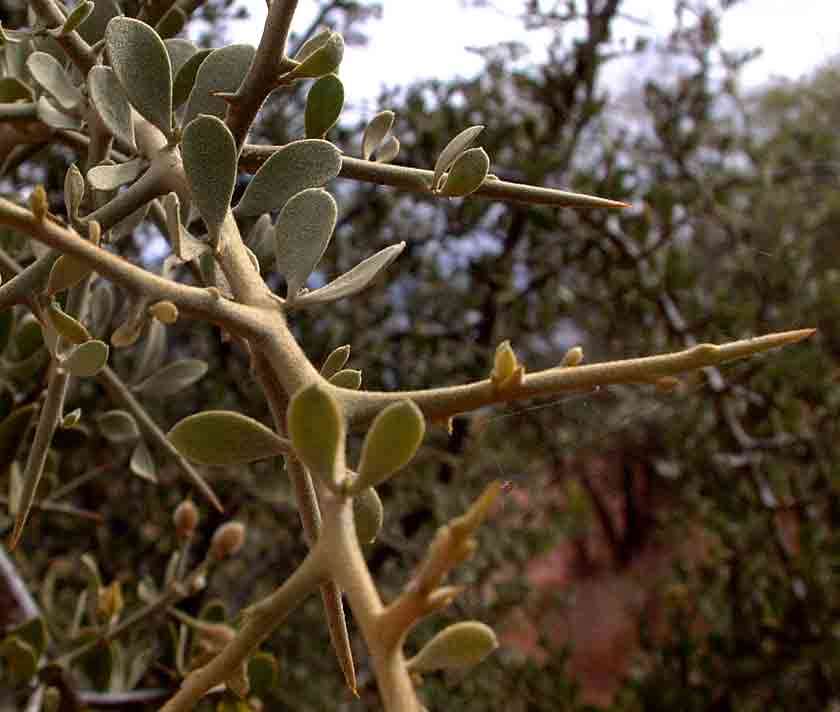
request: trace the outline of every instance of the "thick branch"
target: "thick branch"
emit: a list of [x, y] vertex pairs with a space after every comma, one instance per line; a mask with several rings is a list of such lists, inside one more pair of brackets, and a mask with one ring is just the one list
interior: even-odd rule
[[[86, 76], [91, 68], [97, 63], [96, 55], [76, 30], [56, 39], [79, 70]], [[66, 18], [57, 5], [51, 0], [30, 0], [30, 5], [42, 21], [50, 28], [62, 27]]]

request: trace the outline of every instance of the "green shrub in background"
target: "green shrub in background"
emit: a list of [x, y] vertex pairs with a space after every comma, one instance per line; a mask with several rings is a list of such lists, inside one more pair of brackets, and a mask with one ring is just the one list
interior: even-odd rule
[[[583, 366], [575, 349], [555, 367], [529, 374], [509, 343], [503, 339], [472, 384], [406, 392], [362, 390], [359, 371], [348, 367], [349, 349], [339, 346], [316, 369], [289, 328], [317, 328], [311, 316], [364, 292], [406, 248], [396, 240], [311, 291], [304, 286], [324, 256], [341, 214], [338, 202], [322, 187], [335, 177], [389, 185], [435, 200], [470, 197], [570, 207], [618, 209], [621, 203], [498, 179], [484, 150], [472, 147], [482, 127], [459, 129], [423, 170], [390, 165], [400, 148], [389, 111], [372, 118], [361, 138], [361, 158], [352, 158], [324, 139], [340, 113], [344, 93], [336, 74], [343, 52], [342, 36], [329, 30], [313, 36], [291, 58], [282, 53], [296, 4], [274, 0], [259, 47], [236, 45], [209, 52], [170, 37], [187, 21], [191, 4], [152, 4], [128, 18], [114, 2], [81, 3], [69, 13], [53, 2], [34, 2], [32, 29], [6, 33], [6, 116], [16, 142], [44, 134], [84, 155], [82, 168], [71, 166], [64, 180], [64, 218], [41, 187], [35, 185], [25, 206], [13, 199], [0, 201], [0, 223], [14, 231], [3, 266], [12, 276], [0, 288], [6, 323], [8, 413], [2, 424], [15, 545], [33, 508], [58, 508], [78, 479], [36, 500], [37, 485], [69, 466], [82, 439], [97, 436], [124, 455], [130, 472], [153, 482], [164, 457], [206, 502], [221, 510], [225, 504], [194, 465], [225, 466], [236, 481], [270, 492], [273, 480], [289, 478], [310, 550], [281, 586], [258, 597], [239, 592], [247, 604], [236, 620], [216, 606], [189, 616], [176, 606], [202, 590], [214, 566], [243, 547], [244, 529], [235, 522], [220, 524], [196, 565], [192, 505], [179, 505], [168, 541], [176, 545], [165, 571], [151, 570], [125, 594], [119, 580], [104, 581], [95, 557], [82, 557], [83, 590], [68, 600], [54, 597], [56, 584], [74, 572], [54, 569], [39, 588], [44, 613], [4, 640], [4, 669], [20, 693], [51, 704], [88, 688], [127, 693], [162, 659], [173, 673], [165, 710], [190, 709], [208, 690], [224, 684], [229, 699], [270, 696], [278, 661], [256, 648], [312, 593], [320, 589], [333, 647], [350, 691], [358, 686], [341, 596], [346, 595], [386, 709], [420, 709], [415, 686], [428, 671], [447, 668], [461, 674], [496, 647], [495, 634], [476, 620], [449, 625], [412, 656], [407, 634], [421, 620], [448, 607], [462, 590], [444, 582], [448, 572], [474, 554], [476, 532], [500, 489], [497, 483], [438, 531], [412, 578], [383, 603], [358, 543], [375, 537], [382, 515], [374, 487], [399, 488], [399, 478], [385, 483], [414, 457], [428, 425], [446, 428], [454, 415], [487, 405], [619, 384], [649, 384], [671, 389], [676, 374], [712, 366], [802, 339], [808, 330], [716, 345], [689, 343], [683, 352]], [[211, 406], [180, 418], [165, 436], [143, 401], [171, 396], [200, 382], [209, 366], [190, 356], [164, 366], [166, 332], [189, 319], [220, 326], [223, 340], [249, 355], [251, 377], [275, 427], [228, 408], [224, 393], [207, 394]], [[254, 146], [245, 141], [252, 122], [269, 93], [286, 91], [304, 82], [311, 84], [301, 125], [307, 137], [281, 146]], [[115, 255], [145, 223], [153, 223], [168, 240], [171, 252], [158, 275]], [[259, 463], [256, 483], [244, 466], [280, 457], [285, 473]], [[348, 432], [366, 433], [357, 455], [344, 452]], [[243, 166], [255, 172], [241, 196], [234, 197], [238, 173]], [[95, 381], [109, 394], [107, 406], [90, 395]], [[424, 369], [422, 355], [402, 362], [408, 372]], [[74, 410], [72, 385], [86, 409]], [[25, 145], [11, 160], [26, 160]]]

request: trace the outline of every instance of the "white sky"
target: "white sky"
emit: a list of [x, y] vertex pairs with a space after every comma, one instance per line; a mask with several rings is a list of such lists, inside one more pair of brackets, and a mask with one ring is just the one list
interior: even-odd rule
[[[413, 79], [475, 75], [482, 66], [480, 58], [466, 51], [465, 47], [489, 45], [499, 41], [517, 40], [529, 43], [538, 59], [547, 36], [524, 30], [517, 16], [523, 4], [521, 0], [492, 0], [492, 8], [463, 10], [458, 0], [383, 0], [383, 19], [369, 22], [366, 29], [372, 42], [365, 48], [348, 48], [341, 70], [349, 100], [355, 103], [367, 99], [374, 99], [382, 85], [393, 86]], [[840, 0], [747, 0], [724, 15], [723, 44], [728, 49], [763, 47], [764, 55], [750, 64], [743, 78], [747, 84], [754, 85], [774, 76], [797, 78], [834, 54], [840, 54]], [[624, 12], [647, 22], [663, 33], [673, 24], [673, 0], [626, 0]], [[231, 29], [231, 40], [256, 44], [266, 13], [266, 0], [246, 0], [253, 20]], [[294, 27], [304, 29], [314, 16], [314, 1], [300, 0]], [[633, 24], [625, 23], [622, 30], [630, 36], [634, 30]]]

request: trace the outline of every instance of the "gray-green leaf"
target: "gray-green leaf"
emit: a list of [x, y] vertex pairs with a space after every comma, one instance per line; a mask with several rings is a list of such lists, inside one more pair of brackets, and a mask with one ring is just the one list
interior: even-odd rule
[[295, 393], [290, 402], [287, 412], [287, 427], [295, 452], [306, 467], [328, 485], [334, 488], [338, 486], [344, 475], [344, 455], [346, 428], [344, 419], [337, 402], [330, 393], [318, 384], [314, 384]]
[[109, 442], [116, 443], [121, 443], [132, 442], [136, 440], [140, 437], [140, 431], [132, 415], [126, 411], [120, 410], [112, 410], [97, 416], [96, 422], [103, 435]]
[[173, 77], [171, 64], [163, 41], [151, 26], [133, 18], [117, 17], [109, 22], [105, 35], [106, 45], [112, 66], [130, 101], [140, 114], [168, 135], [171, 131]]
[[400, 148], [400, 141], [395, 136], [391, 135], [381, 144], [376, 154], [376, 162], [381, 163], [390, 163], [398, 155]]
[[408, 662], [408, 667], [411, 672], [420, 673], [443, 669], [454, 670], [464, 670], [473, 667], [498, 647], [498, 641], [493, 630], [486, 625], [476, 621], [467, 621], [450, 625], [435, 636], [425, 645], [417, 655]]
[[214, 115], [219, 118], [225, 117], [227, 109], [226, 101], [212, 94], [217, 92], [232, 93], [237, 91], [249, 68], [255, 54], [255, 49], [249, 45], [231, 45], [213, 51], [198, 67], [190, 94], [184, 119], [185, 126], [200, 114]]
[[340, 371], [346, 364], [349, 359], [351, 347], [347, 344], [337, 348], [330, 353], [321, 368], [320, 371], [321, 376], [328, 379]]
[[277, 268], [284, 274], [288, 286], [287, 298], [293, 300], [304, 285], [307, 279], [323, 255], [329, 242], [337, 220], [337, 204], [329, 193], [319, 188], [311, 188], [297, 194], [288, 201], [279, 216], [275, 231]]
[[105, 191], [114, 190], [125, 184], [132, 182], [145, 170], [147, 162], [140, 158], [136, 158], [126, 162], [112, 165], [101, 165], [93, 167], [88, 171], [87, 180], [94, 189]]
[[450, 170], [440, 191], [443, 196], [450, 197], [464, 197], [472, 193], [480, 187], [488, 174], [490, 163], [489, 157], [483, 148], [474, 148], [466, 151], [457, 158]]
[[176, 110], [187, 100], [194, 85], [199, 68], [204, 61], [213, 51], [212, 49], [205, 49], [197, 51], [180, 67], [175, 75], [175, 79], [173, 89], [173, 105]]
[[36, 110], [38, 118], [44, 123], [52, 128], [57, 129], [77, 130], [81, 128], [81, 120], [76, 117], [66, 114], [55, 107], [44, 94], [38, 98], [36, 105]]
[[68, 214], [73, 219], [78, 218], [78, 211], [85, 192], [85, 182], [81, 173], [75, 164], [71, 164], [65, 176], [64, 191], [65, 206]]
[[109, 67], [98, 65], [92, 68], [88, 75], [88, 85], [90, 97], [96, 110], [109, 132], [116, 138], [131, 147], [135, 145], [134, 127], [131, 114], [131, 106], [127, 95], [114, 70]]
[[193, 237], [183, 226], [180, 220], [180, 203], [177, 195], [173, 192], [164, 197], [163, 201], [167, 219], [167, 228], [174, 253], [181, 262], [188, 262], [197, 258], [208, 250], [208, 245]]
[[83, 99], [82, 93], [72, 82], [63, 68], [53, 56], [45, 52], [34, 52], [28, 57], [26, 65], [31, 75], [58, 103], [61, 108], [69, 111], [79, 106]]
[[154, 373], [133, 388], [135, 392], [155, 398], [166, 398], [197, 382], [205, 375], [208, 369], [207, 363], [198, 359], [184, 359], [175, 362]]
[[307, 97], [305, 112], [305, 128], [307, 138], [322, 138], [336, 123], [343, 107], [344, 101], [344, 88], [340, 79], [334, 74], [327, 74], [316, 81], [311, 88]]
[[173, 76], [177, 77], [178, 73], [183, 66], [198, 50], [197, 46], [188, 40], [179, 38], [173, 38], [171, 39], [166, 39], [164, 43], [168, 52], [173, 72]]
[[89, 0], [78, 4], [68, 16], [62, 26], [56, 30], [48, 31], [55, 37], [59, 37], [67, 35], [77, 29], [91, 14], [94, 9], [94, 3]]
[[236, 209], [236, 214], [244, 216], [254, 216], [282, 208], [291, 197], [306, 189], [320, 187], [339, 174], [341, 167], [341, 155], [338, 149], [330, 142], [318, 139], [308, 139], [290, 143], [277, 151], [261, 166], [247, 187]]
[[141, 439], [136, 445], [131, 457], [129, 465], [131, 472], [141, 478], [157, 484], [157, 468], [154, 460], [145, 442]]
[[338, 32], [329, 32], [322, 43], [302, 60], [288, 75], [288, 79], [295, 79], [316, 78], [334, 72], [340, 64], [344, 54], [344, 39]]
[[431, 189], [437, 192], [440, 181], [443, 175], [455, 161], [474, 141], [484, 128], [482, 125], [475, 125], [464, 130], [454, 137], [445, 147], [439, 155], [434, 168], [434, 174]]
[[108, 345], [98, 340], [89, 340], [74, 348], [61, 364], [64, 369], [73, 375], [80, 378], [95, 376], [107, 363], [109, 349]]
[[406, 242], [401, 242], [383, 249], [365, 260], [352, 269], [321, 288], [306, 293], [297, 298], [295, 304], [300, 307], [331, 302], [343, 298], [354, 295], [362, 290], [403, 251]]
[[373, 117], [366, 127], [363, 135], [362, 146], [362, 158], [367, 161], [379, 147], [391, 130], [394, 122], [395, 116], [393, 111], [387, 110], [379, 113]]
[[201, 115], [190, 123], [184, 130], [182, 144], [183, 163], [191, 189], [192, 199], [207, 227], [211, 243], [217, 245], [222, 224], [229, 210], [237, 173], [237, 150], [234, 138], [223, 121], [214, 116]]
[[233, 465], [249, 463], [258, 460], [283, 454], [287, 449], [285, 441], [268, 428], [257, 421], [242, 414], [230, 411], [204, 411], [187, 417], [179, 422], [169, 432], [167, 437], [184, 457], [196, 463], [208, 465]]

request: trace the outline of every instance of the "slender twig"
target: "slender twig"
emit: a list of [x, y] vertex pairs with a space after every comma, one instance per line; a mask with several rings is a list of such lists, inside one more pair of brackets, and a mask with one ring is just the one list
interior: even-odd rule
[[[522, 184], [496, 179], [486, 179], [473, 195], [503, 201], [547, 205], [557, 207], [600, 208], [614, 209], [629, 207], [626, 203], [583, 194]], [[431, 195], [431, 187], [434, 171], [380, 163], [344, 156], [339, 177], [388, 186], [413, 192]], [[281, 147], [245, 144], [240, 160], [240, 166], [246, 170], [253, 172]]]
[[101, 709], [114, 709], [121, 710], [133, 707], [141, 707], [145, 708], [150, 705], [160, 703], [167, 699], [172, 693], [172, 689], [162, 688], [147, 688], [121, 692], [109, 692], [79, 691], [78, 695], [81, 702], [86, 708]]
[[[41, 511], [65, 515], [87, 520], [99, 524], [104, 523], [104, 518], [100, 513], [85, 509], [80, 508], [66, 503], [52, 501], [47, 499], [42, 500], [37, 500], [31, 503], [31, 509]], [[8, 504], [9, 500], [6, 496], [0, 496], [0, 503]]]
[[[39, 608], [19, 574], [14, 564], [6, 552], [4, 547], [0, 544], [0, 581], [8, 594], [12, 597], [20, 614], [18, 617], [22, 623], [36, 618], [41, 614]], [[9, 623], [4, 614], [4, 622]]]

